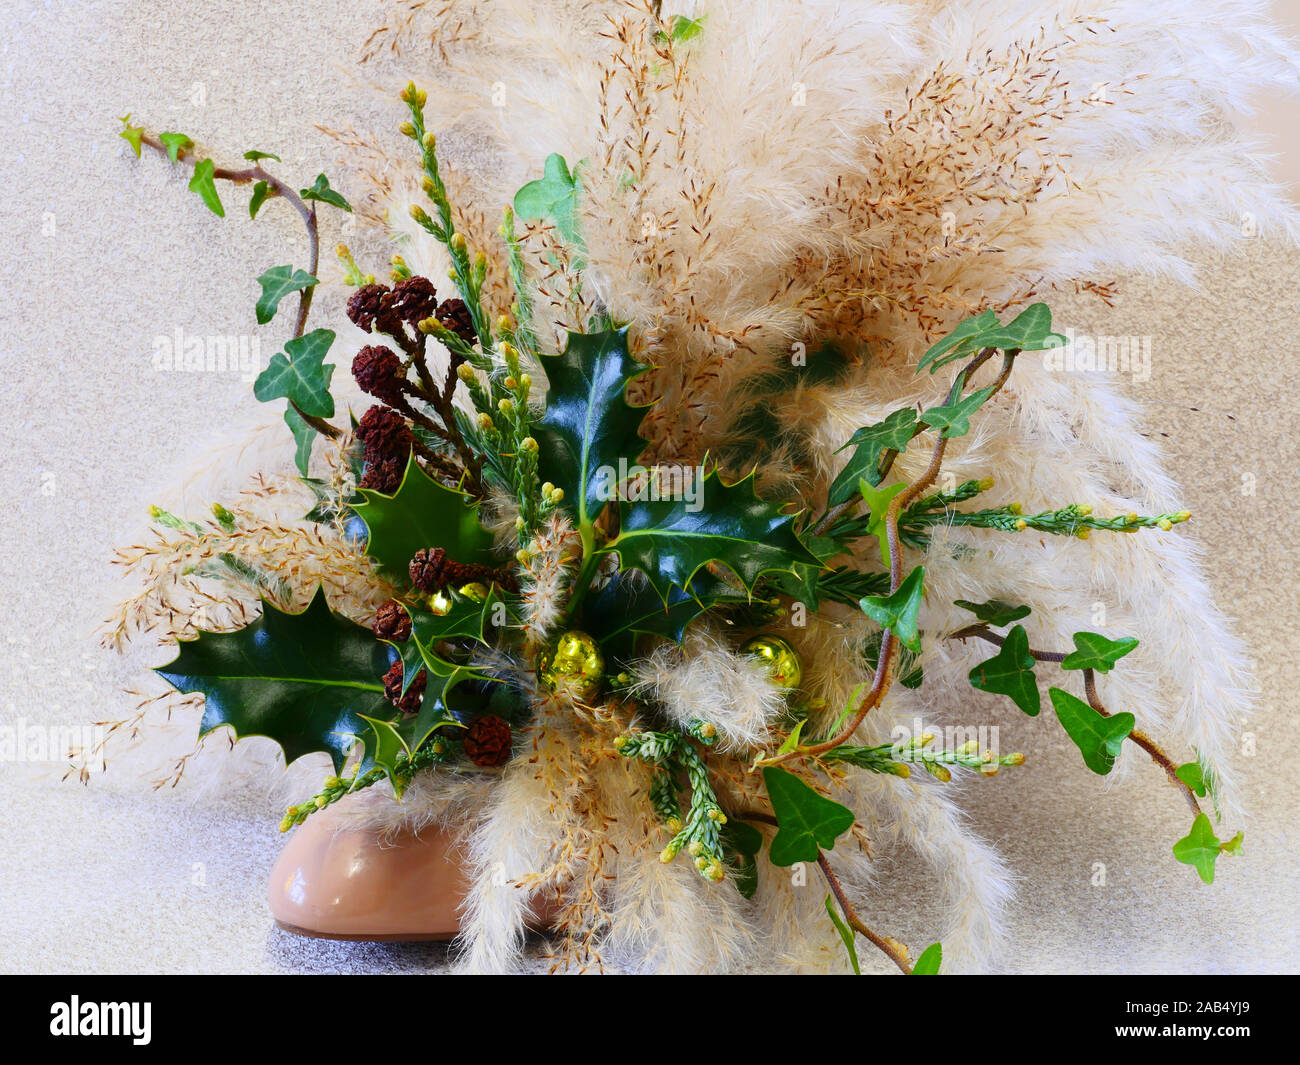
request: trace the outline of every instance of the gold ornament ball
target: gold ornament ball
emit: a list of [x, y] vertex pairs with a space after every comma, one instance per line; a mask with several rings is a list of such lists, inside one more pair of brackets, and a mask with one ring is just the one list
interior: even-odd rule
[[449, 613], [452, 607], [452, 600], [443, 592], [439, 591], [431, 596], [429, 600], [429, 609], [431, 613], [440, 616], [444, 616]]
[[589, 702], [598, 695], [603, 681], [605, 664], [604, 658], [596, 641], [584, 632], [573, 630], [563, 634], [540, 664], [541, 679], [553, 690], [563, 689], [576, 698]]
[[781, 637], [760, 634], [746, 641], [740, 648], [740, 653], [757, 658], [764, 667], [772, 683], [777, 687], [788, 692], [796, 690], [802, 682], [803, 672], [800, 657], [792, 645]]
[[485, 602], [489, 594], [489, 590], [484, 584], [477, 582], [471, 582], [464, 585], [458, 589], [460, 595], [477, 603], [481, 603]]

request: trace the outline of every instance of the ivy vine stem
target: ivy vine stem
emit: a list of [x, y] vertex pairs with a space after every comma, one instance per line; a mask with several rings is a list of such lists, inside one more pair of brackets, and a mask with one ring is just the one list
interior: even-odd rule
[[[308, 273], [315, 277], [319, 266], [319, 230], [315, 207], [307, 204], [288, 184], [259, 165], [239, 169], [214, 167], [212, 178], [240, 185], [263, 180], [268, 187], [268, 198], [275, 196], [283, 199], [295, 209], [302, 219], [308, 236], [309, 252]], [[307, 414], [290, 399], [288, 404], [304, 422], [329, 439], [340, 439], [344, 432], [318, 416]], [[310, 285], [298, 291], [299, 303], [293, 339], [304, 335], [316, 285]], [[159, 138], [145, 130], [141, 132], [140, 143], [170, 159], [168, 148]], [[193, 168], [201, 157], [187, 147], [176, 149], [176, 161]]]

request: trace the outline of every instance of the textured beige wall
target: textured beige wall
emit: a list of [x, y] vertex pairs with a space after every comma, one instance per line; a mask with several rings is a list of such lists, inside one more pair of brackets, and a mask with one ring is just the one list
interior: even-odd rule
[[[310, 123], [350, 115], [361, 128], [376, 118], [373, 101], [347, 89], [332, 65], [354, 53], [382, 4], [322, 5], [269, 0], [213, 6], [188, 0], [66, 3], [18, 1], [7, 9], [3, 123], [4, 193], [3, 420], [0, 424], [0, 622], [7, 652], [0, 682], [0, 722], [81, 723], [121, 712], [130, 670], [94, 652], [88, 630], [121, 583], [105, 566], [111, 547], [138, 530], [141, 510], [198, 454], [224, 455], [252, 403], [239, 375], [163, 375], [150, 368], [154, 337], [174, 332], [260, 335], [264, 357], [275, 350], [275, 330], [252, 331], [253, 275], [301, 245], [296, 221], [276, 204], [254, 226], [235, 196], [225, 223], [208, 215], [159, 159], [136, 163], [113, 133], [124, 111], [236, 153], [252, 145], [283, 154], [285, 173], [309, 178], [332, 161], [332, 148]], [[1016, 734], [1036, 755], [1021, 771], [971, 785], [975, 825], [1002, 846], [1023, 884], [1011, 927], [1013, 969], [1061, 971], [1297, 970], [1298, 891], [1294, 815], [1300, 770], [1293, 755], [1297, 552], [1289, 513], [1296, 491], [1300, 347], [1295, 339], [1300, 257], [1259, 238], [1233, 260], [1208, 262], [1199, 293], [1131, 280], [1114, 310], [1065, 303], [1057, 314], [1081, 330], [1152, 337], [1153, 377], [1132, 387], [1148, 404], [1149, 432], [1165, 435], [1170, 465], [1184, 484], [1220, 599], [1237, 617], [1260, 662], [1261, 714], [1249, 728], [1258, 749], [1246, 790], [1254, 812], [1243, 857], [1221, 863], [1220, 881], [1208, 889], [1167, 853], [1186, 825], [1179, 799], [1147, 767], [1105, 792], [1048, 729]], [[440, 965], [441, 948], [332, 945], [295, 940], [271, 929], [261, 889], [277, 847], [275, 803], [257, 790], [217, 787], [199, 803], [191, 786], [153, 796], [128, 773], [109, 774], [87, 790], [59, 783], [50, 765], [0, 764], [7, 813], [0, 837], [0, 970], [412, 970]], [[922, 872], [905, 864], [888, 869], [881, 896], [868, 905], [876, 924], [916, 943], [932, 928]], [[1294, 131], [1300, 113], [1293, 107], [1269, 120]], [[334, 291], [320, 301], [322, 320], [342, 309]], [[1106, 863], [1107, 886], [1092, 886], [1093, 863]]]

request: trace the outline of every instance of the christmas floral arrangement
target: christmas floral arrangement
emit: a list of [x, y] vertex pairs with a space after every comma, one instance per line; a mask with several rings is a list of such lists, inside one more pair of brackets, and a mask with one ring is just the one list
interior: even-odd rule
[[[427, 37], [424, 4], [410, 4], [373, 42], [373, 54], [439, 62], [435, 83], [402, 91], [409, 164], [340, 132], [372, 190], [355, 208], [324, 175], [298, 189], [261, 150], [226, 169], [184, 136], [125, 122], [122, 137], [192, 170], [190, 187], [219, 215], [233, 186], [251, 186], [250, 214], [283, 199], [307, 222], [308, 258], [261, 274], [257, 321], [292, 319], [292, 334], [254, 383], [256, 399], [284, 408], [297, 475], [268, 475], [200, 521], [155, 509], [156, 541], [122, 553], [143, 584], [112, 624], [116, 644], [146, 630], [180, 642], [160, 677], [202, 706], [200, 731], [272, 738], [288, 761], [329, 758], [326, 780], [284, 814], [285, 831], [361, 792], [385, 797], [365, 814], [380, 823], [437, 824], [458, 835], [473, 878], [460, 925], [465, 965], [487, 971], [516, 965], [536, 899], [546, 897], [557, 962], [695, 971], [750, 967], [852, 967], [865, 940], [909, 973], [993, 965], [1009, 878], [996, 854], [963, 825], [960, 787], [1022, 764], [1027, 754], [935, 739], [953, 722], [977, 727], [999, 699], [1077, 746], [1080, 771], [1106, 776], [1136, 760], [1151, 762], [1188, 806], [1188, 831], [1168, 856], [1212, 882], [1218, 857], [1239, 849], [1229, 723], [1245, 704], [1242, 660], [1178, 527], [1189, 519], [1127, 400], [1101, 377], [1053, 372], [1052, 292], [1111, 293], [1103, 275], [1133, 263], [1185, 275], [1177, 250], [1194, 203], [1198, 236], [1227, 244], [1237, 232], [1234, 208], [1290, 224], [1212, 114], [1288, 60], [1255, 16], [1198, 21], [1173, 10], [1111, 22], [1082, 9], [1045, 24], [1037, 5], [936, 13], [921, 33], [922, 4], [772, 4], [745, 5], [587, 4], [545, 17], [524, 4], [444, 5]], [[324, 212], [355, 212], [400, 242], [383, 283], [340, 244], [355, 391], [333, 378], [344, 340], [310, 321]], [[927, 948], [911, 950], [869, 922], [875, 849], [899, 839], [923, 854], [948, 904]], [[448, 168], [443, 144], [461, 130], [494, 140], [498, 166], [471, 181]], [[1139, 76], [1175, 31], [1206, 60], [1178, 77]], [[475, 121], [507, 70], [521, 78], [502, 114]]]

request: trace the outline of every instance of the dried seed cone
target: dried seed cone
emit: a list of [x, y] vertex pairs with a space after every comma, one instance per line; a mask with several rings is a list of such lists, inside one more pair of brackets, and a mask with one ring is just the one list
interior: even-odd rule
[[512, 731], [510, 725], [501, 717], [494, 715], [486, 715], [475, 719], [467, 728], [462, 737], [465, 754], [476, 766], [487, 768], [502, 766], [511, 756]]

